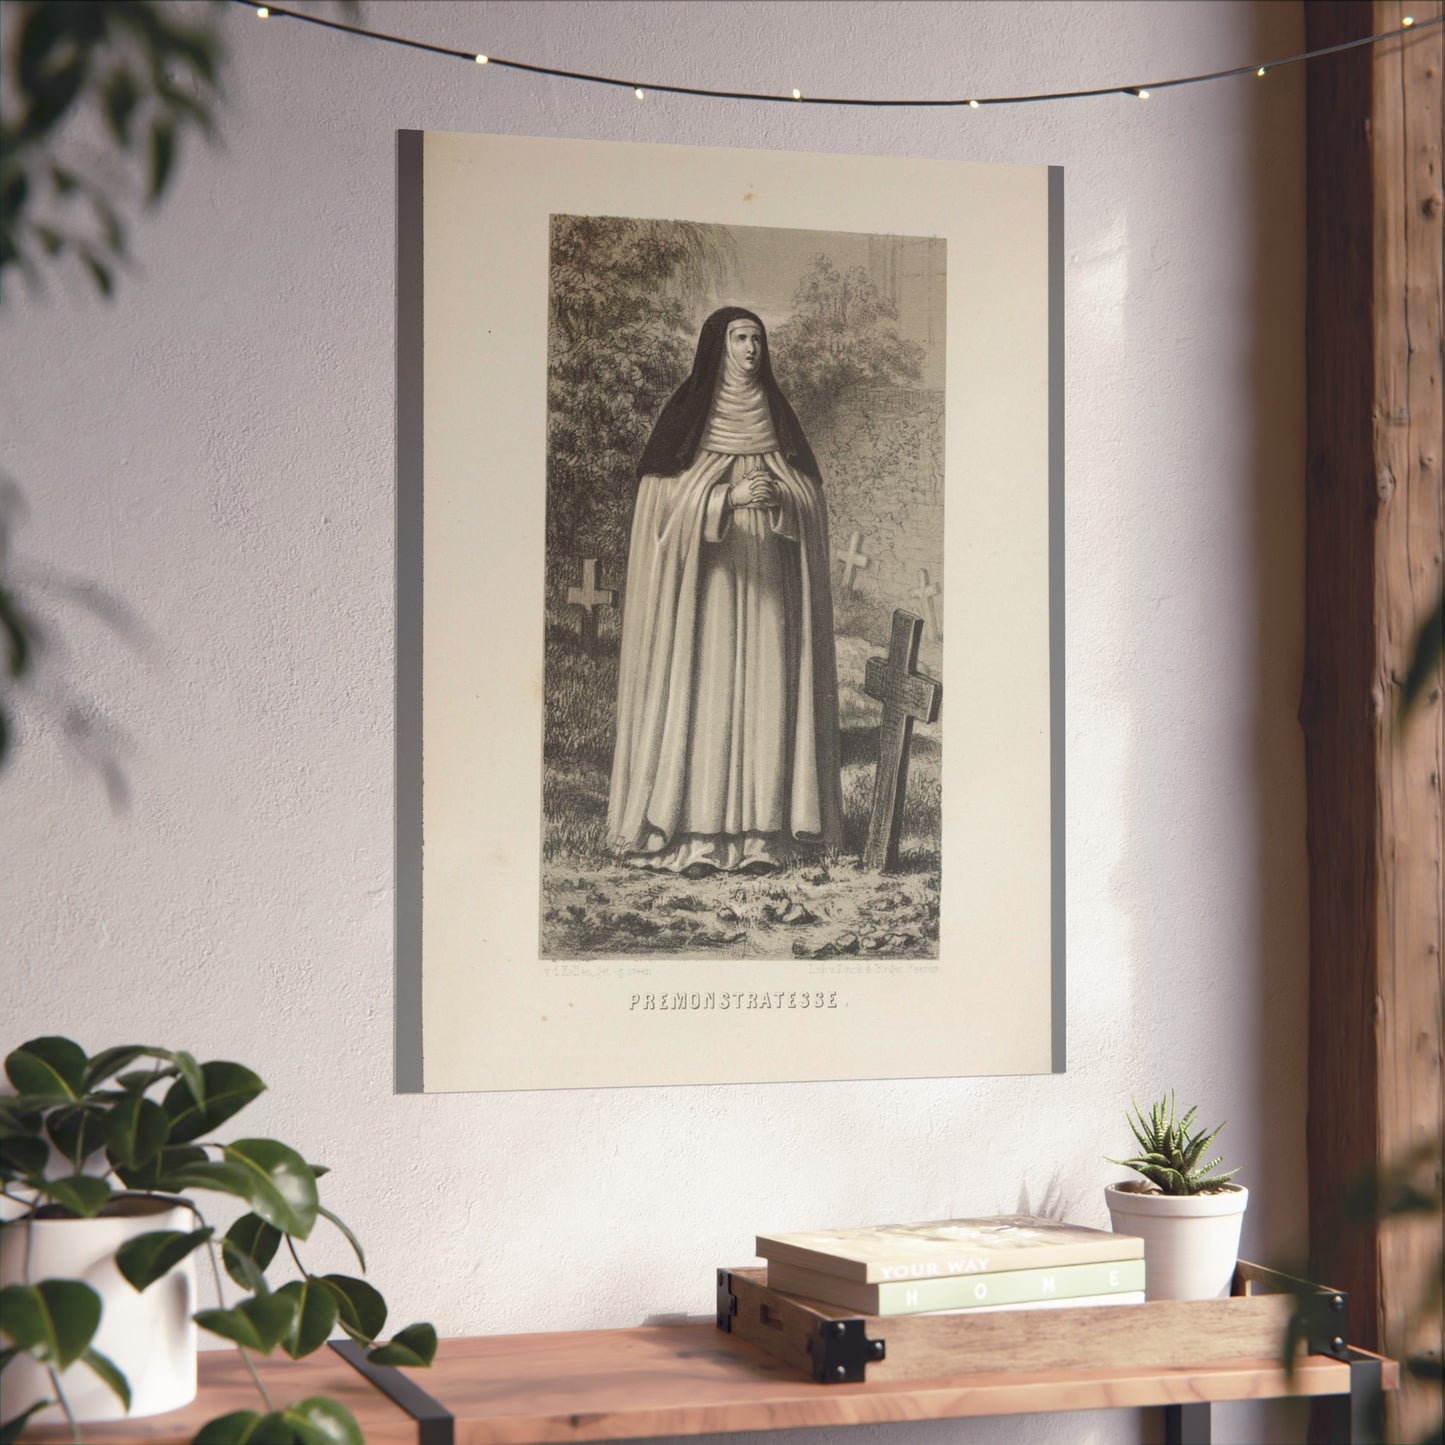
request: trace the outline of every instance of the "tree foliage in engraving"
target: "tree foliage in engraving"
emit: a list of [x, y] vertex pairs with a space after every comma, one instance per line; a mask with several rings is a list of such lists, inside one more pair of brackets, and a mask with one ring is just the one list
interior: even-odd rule
[[830, 417], [837, 400], [848, 391], [859, 386], [890, 386], [916, 380], [922, 375], [923, 347], [898, 335], [896, 307], [881, 294], [872, 276], [860, 266], [841, 270], [828, 256], [819, 254], [794, 291], [792, 316], [769, 336], [775, 375], [806, 429], [822, 426]]
[[638, 462], [661, 406], [689, 372], [694, 341], [694, 316], [710, 284], [725, 270], [726, 256], [718, 229], [693, 223], [559, 215], [552, 222], [549, 346], [547, 463], [547, 532], [549, 555], [559, 559], [583, 556], [625, 561]]

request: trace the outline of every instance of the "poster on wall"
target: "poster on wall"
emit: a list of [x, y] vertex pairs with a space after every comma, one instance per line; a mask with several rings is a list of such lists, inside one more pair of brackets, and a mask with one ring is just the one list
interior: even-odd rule
[[1058, 169], [403, 131], [399, 139], [397, 1087], [410, 1092], [1035, 1073], [1063, 1069], [1062, 682], [1062, 177]]

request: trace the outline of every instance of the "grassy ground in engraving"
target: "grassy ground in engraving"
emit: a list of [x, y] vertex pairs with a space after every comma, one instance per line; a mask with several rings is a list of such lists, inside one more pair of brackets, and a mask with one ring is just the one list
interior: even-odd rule
[[941, 758], [936, 726], [915, 728], [898, 872], [885, 876], [864, 872], [857, 866], [867, 828], [877, 754], [878, 705], [860, 691], [866, 658], [883, 650], [877, 643], [845, 633], [837, 638], [846, 840], [839, 854], [759, 877], [718, 874], [696, 880], [637, 869], [616, 862], [606, 847], [605, 831], [617, 673], [617, 638], [604, 634], [594, 655], [583, 651], [572, 628], [549, 625], [546, 642], [541, 953], [549, 959], [633, 958], [937, 958], [940, 872]]

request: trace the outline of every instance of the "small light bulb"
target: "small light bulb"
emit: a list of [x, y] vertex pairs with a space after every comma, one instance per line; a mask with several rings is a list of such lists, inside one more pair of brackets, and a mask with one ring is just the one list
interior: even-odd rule
[[483, 53], [479, 53], [474, 57], [477, 64], [482, 65], [489, 63], [489, 56]]
[[792, 91], [792, 96], [795, 101], [802, 99], [801, 91], [795, 87]]
[[634, 95], [639, 101], [644, 99], [644, 90], [640, 87], [636, 87], [634, 90]]
[[980, 108], [980, 102], [975, 99], [972, 99], [968, 102], [969, 108], [976, 109]]
[[1267, 72], [1267, 68], [1264, 65], [1258, 68], [1256, 73], [1258, 77], [1262, 78], [1266, 76]]
[[1408, 28], [1414, 25], [1415, 21], [1413, 16], [1406, 16], [1402, 18], [1402, 27]]
[[259, 6], [256, 10], [257, 17], [264, 19], [269, 17], [270, 13], [269, 9], [265, 6]]
[[1137, 91], [1137, 95], [1140, 100], [1147, 100], [1150, 94], [1147, 89], [1141, 89]]

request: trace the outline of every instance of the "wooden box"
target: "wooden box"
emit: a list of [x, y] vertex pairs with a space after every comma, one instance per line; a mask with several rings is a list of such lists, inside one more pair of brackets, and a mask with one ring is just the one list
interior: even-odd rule
[[1348, 1361], [1347, 1299], [1342, 1292], [1306, 1283], [1240, 1260], [1229, 1298], [1205, 1301], [1159, 1301], [1125, 1305], [994, 1312], [869, 1316], [769, 1288], [764, 1268], [718, 1269], [718, 1326], [824, 1383], [901, 1380], [989, 1372], [1045, 1371], [1057, 1368], [1168, 1367], [1186, 1359], [1196, 1366], [1245, 1360], [1282, 1362], [1288, 1330], [1297, 1352]]

